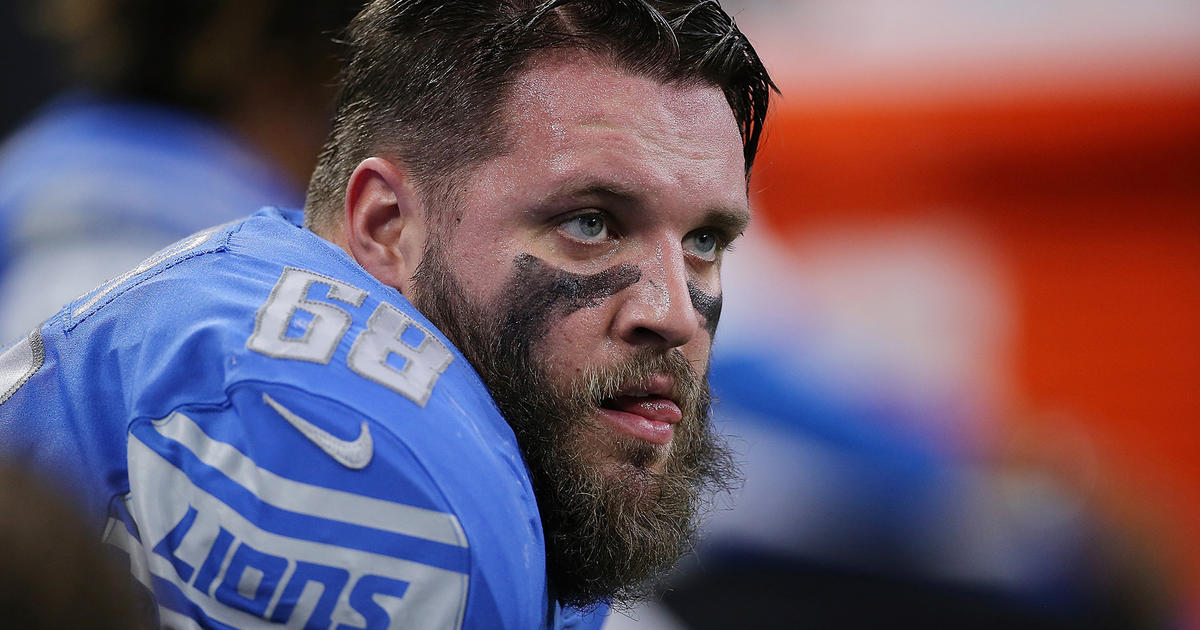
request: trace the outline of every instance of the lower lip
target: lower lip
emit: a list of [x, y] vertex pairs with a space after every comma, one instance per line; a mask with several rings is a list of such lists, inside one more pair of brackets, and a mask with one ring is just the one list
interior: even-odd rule
[[670, 442], [673, 436], [673, 425], [667, 422], [648, 419], [640, 415], [606, 408], [599, 408], [600, 415], [608, 424], [621, 432], [643, 441], [659, 445], [664, 445]]

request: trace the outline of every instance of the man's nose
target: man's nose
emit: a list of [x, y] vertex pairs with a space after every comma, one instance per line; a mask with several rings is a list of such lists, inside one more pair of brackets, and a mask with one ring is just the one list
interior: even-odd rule
[[700, 317], [691, 302], [688, 287], [688, 266], [683, 253], [676, 242], [674, 249], [665, 244], [658, 246], [652, 256], [640, 263], [641, 279], [624, 291], [624, 299], [614, 321], [617, 336], [630, 345], [657, 347], [665, 349], [681, 346], [692, 340], [701, 329]]

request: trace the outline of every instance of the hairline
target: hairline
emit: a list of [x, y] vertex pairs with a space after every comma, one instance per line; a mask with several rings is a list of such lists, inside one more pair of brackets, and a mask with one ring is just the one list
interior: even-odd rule
[[[711, 88], [725, 95], [722, 86], [697, 74], [669, 76], [651, 69], [640, 70], [629, 63], [622, 63], [617, 54], [603, 46], [588, 46], [589, 40], [579, 40], [567, 45], [551, 46], [534, 52], [524, 59], [505, 86], [492, 113], [488, 115], [485, 128], [481, 132], [496, 136], [498, 140], [488, 142], [486, 151], [467, 160], [459, 160], [459, 164], [433, 168], [422, 176], [413, 175], [409, 169], [413, 185], [422, 197], [424, 218], [431, 229], [426, 232], [432, 236], [435, 230], [450, 229], [455, 209], [461, 209], [461, 196], [456, 192], [467, 179], [476, 173], [488, 162], [514, 150], [515, 137], [511, 122], [516, 96], [513, 89], [523, 78], [536, 71], [550, 57], [579, 52], [587, 55], [608, 68], [622, 72], [629, 76], [650, 79], [663, 86]], [[341, 211], [336, 207], [318, 213], [319, 220], [309, 221], [307, 206], [305, 224], [316, 233], [334, 232], [345, 227], [344, 207], [351, 170], [342, 186]], [[375, 143], [375, 147], [357, 164], [376, 156], [393, 163], [403, 163], [404, 142], [384, 139]], [[445, 206], [439, 211], [427, 212], [433, 203]], [[725, 104], [736, 120], [738, 114], [726, 99]]]

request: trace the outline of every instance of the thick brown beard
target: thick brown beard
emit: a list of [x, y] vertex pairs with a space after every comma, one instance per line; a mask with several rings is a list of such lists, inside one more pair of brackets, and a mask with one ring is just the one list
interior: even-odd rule
[[[535, 424], [527, 431], [556, 433], [538, 454], [525, 449], [538, 489], [551, 509], [542, 509], [554, 583], [562, 600], [579, 605], [609, 598], [625, 605], [647, 597], [657, 581], [694, 543], [700, 495], [705, 486], [723, 484], [729, 477], [729, 457], [708, 425], [709, 394], [678, 351], [667, 354], [642, 354], [619, 366], [586, 374], [574, 382], [571, 391], [563, 392], [547, 386], [525, 405], [530, 410], [524, 419]], [[690, 382], [692, 393], [679, 396], [684, 416], [675, 433], [668, 452], [632, 438], [616, 437], [594, 423], [598, 401], [611, 397], [609, 383], [631, 383], [656, 373], [672, 374], [679, 383]], [[597, 435], [605, 437], [616, 462], [596, 461], [595, 454], [583, 449]], [[579, 406], [568, 415], [554, 414], [556, 406], [567, 400]], [[662, 473], [653, 473], [649, 464], [662, 457]], [[552, 424], [553, 430], [540, 429]]]
[[[559, 386], [534, 358], [536, 342], [547, 328], [566, 314], [545, 296], [531, 295], [529, 279], [516, 272], [505, 285], [499, 305], [474, 304], [450, 273], [436, 247], [430, 247], [414, 280], [413, 302], [467, 357], [484, 381], [515, 434], [529, 469], [545, 532], [548, 576], [552, 595], [565, 604], [586, 607], [605, 600], [623, 606], [645, 599], [664, 575], [694, 543], [699, 508], [707, 490], [726, 490], [737, 475], [728, 450], [711, 428], [707, 378], [696, 374], [680, 351], [642, 351], [621, 364], [590, 369], [569, 383]], [[637, 440], [614, 436], [594, 421], [599, 402], [614, 395], [619, 388], [663, 372], [675, 377], [682, 415], [668, 452]], [[605, 441], [616, 462], [597, 462], [596, 439]], [[653, 473], [649, 465], [663, 457], [661, 474]]]

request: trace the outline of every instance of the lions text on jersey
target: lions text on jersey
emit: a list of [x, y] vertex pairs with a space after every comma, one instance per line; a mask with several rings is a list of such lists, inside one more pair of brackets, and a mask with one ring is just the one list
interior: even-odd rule
[[0, 355], [0, 446], [58, 474], [77, 490], [107, 542], [128, 552], [131, 570], [154, 594], [163, 626], [252, 628], [277, 624], [298, 628], [516, 628], [597, 626], [604, 616], [561, 609], [548, 600], [542, 530], [529, 478], [515, 440], [479, 378], [458, 351], [395, 290], [376, 281], [342, 251], [299, 226], [300, 213], [267, 209], [241, 222], [198, 233], [159, 253], [129, 272], [78, 299]]

